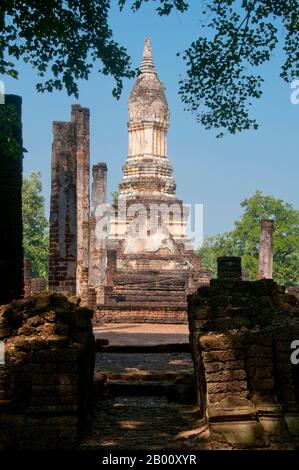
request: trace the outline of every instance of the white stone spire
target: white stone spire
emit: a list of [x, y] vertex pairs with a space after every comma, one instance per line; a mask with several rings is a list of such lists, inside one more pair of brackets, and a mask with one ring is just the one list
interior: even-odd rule
[[152, 56], [151, 39], [149, 38], [145, 38], [144, 45], [144, 47], [142, 59], [140, 67], [140, 73], [143, 74], [145, 73], [150, 74], [156, 74], [155, 66], [154, 65]]
[[[149, 39], [145, 39], [143, 55], [140, 68], [140, 73], [133, 87], [128, 104], [129, 117], [128, 128], [128, 156], [123, 169], [123, 176], [119, 188], [119, 201], [125, 199], [128, 208], [132, 204], [141, 204], [145, 207], [148, 214], [150, 214], [151, 204], [157, 204], [167, 208], [170, 203], [172, 214], [165, 226], [174, 239], [179, 239], [181, 243], [186, 237], [186, 215], [182, 207], [182, 202], [176, 196], [176, 184], [173, 177], [172, 164], [167, 155], [167, 132], [169, 124], [169, 111], [163, 85], [159, 79], [152, 60], [151, 43]], [[124, 239], [131, 219], [127, 218], [126, 221], [112, 220], [110, 224], [110, 238]], [[155, 251], [157, 247], [155, 243], [161, 241], [158, 235], [157, 239], [151, 239], [151, 247], [147, 246], [146, 250]], [[127, 254], [132, 250], [137, 253], [139, 248], [126, 245], [125, 249]], [[149, 228], [148, 219], [143, 227], [147, 236]], [[145, 250], [145, 245], [141, 245], [141, 250]], [[135, 235], [129, 236], [135, 240]], [[161, 232], [163, 239], [165, 234]]]
[[169, 123], [169, 114], [167, 100], [164, 92], [164, 88], [158, 77], [152, 60], [151, 43], [150, 39], [146, 38], [144, 44], [144, 50], [139, 74], [129, 98], [128, 107], [129, 112], [128, 133], [128, 157], [123, 169], [124, 174], [119, 189], [119, 194], [129, 197], [133, 200], [137, 198], [143, 198], [162, 200], [172, 200], [176, 199], [175, 190], [176, 186], [172, 174], [172, 165], [167, 156], [167, 131]]

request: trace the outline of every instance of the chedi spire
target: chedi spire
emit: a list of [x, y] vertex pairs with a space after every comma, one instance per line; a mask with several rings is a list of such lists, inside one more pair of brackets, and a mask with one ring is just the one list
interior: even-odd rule
[[143, 54], [141, 64], [139, 69], [141, 74], [147, 73], [148, 74], [156, 74], [155, 66], [154, 65], [152, 55], [151, 40], [150, 38], [146, 38], [145, 37]]

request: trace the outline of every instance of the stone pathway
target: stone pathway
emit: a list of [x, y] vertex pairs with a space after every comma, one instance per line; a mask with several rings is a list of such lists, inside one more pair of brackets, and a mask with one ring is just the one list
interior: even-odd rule
[[[211, 449], [209, 432], [201, 420], [198, 407], [195, 403], [195, 389], [193, 363], [189, 352], [182, 352], [182, 344], [187, 346], [189, 339], [187, 325], [120, 324], [107, 324], [95, 329], [96, 338], [109, 339], [109, 347], [96, 354], [94, 403], [93, 412], [89, 418], [85, 435], [81, 443], [80, 449], [141, 449], [148, 450], [163, 449], [186, 450]], [[143, 352], [144, 346], [150, 346], [150, 352]], [[170, 353], [168, 345], [173, 345]], [[117, 347], [117, 353], [112, 349]]]
[[123, 449], [134, 450], [139, 449], [148, 450], [169, 449], [184, 450], [209, 448], [209, 435], [205, 427], [199, 425], [198, 411], [197, 407], [169, 402], [165, 396], [119, 396], [114, 398], [104, 400], [96, 402], [93, 418], [89, 425], [88, 431], [81, 445], [81, 449]]
[[161, 449], [191, 450], [210, 448], [209, 435], [205, 425], [200, 421], [199, 410], [193, 399], [191, 403], [186, 403], [190, 398], [195, 387], [194, 383], [193, 364], [189, 353], [98, 353], [96, 357], [95, 390], [95, 396], [93, 412], [89, 419], [86, 433], [81, 443], [81, 449], [144, 449], [148, 450]]

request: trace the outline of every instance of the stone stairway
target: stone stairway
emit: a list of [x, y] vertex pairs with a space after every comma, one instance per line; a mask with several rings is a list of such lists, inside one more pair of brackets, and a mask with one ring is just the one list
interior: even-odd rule
[[105, 322], [111, 321], [115, 323], [124, 321], [137, 322], [147, 322], [182, 323], [187, 321], [186, 284], [187, 280], [186, 273], [170, 271], [168, 272], [145, 271], [135, 272], [126, 271], [115, 274], [113, 281], [113, 286], [105, 286], [105, 306], [98, 306], [98, 318], [101, 319], [101, 313]]
[[156, 351], [154, 347], [145, 353], [144, 348], [136, 346], [128, 353], [128, 347], [118, 347], [117, 353], [105, 346], [102, 352], [97, 353], [94, 386], [94, 404], [93, 411], [88, 420], [86, 431], [81, 443], [80, 449], [143, 449], [147, 450], [166, 449], [190, 450], [210, 448], [209, 434], [204, 423], [200, 421], [199, 410], [196, 404], [194, 376], [192, 359], [189, 352], [183, 352], [180, 344], [177, 352], [174, 344], [170, 349], [167, 344], [164, 350], [160, 344]]
[[137, 274], [134, 272], [128, 272], [124, 273], [118, 273], [115, 277], [110, 293], [108, 288], [106, 288], [107, 297], [105, 301], [112, 305], [120, 305], [123, 307], [132, 307], [141, 308], [145, 306], [154, 308], [157, 305], [169, 308], [180, 307], [186, 310], [186, 278], [180, 273], [145, 273], [141, 272]]

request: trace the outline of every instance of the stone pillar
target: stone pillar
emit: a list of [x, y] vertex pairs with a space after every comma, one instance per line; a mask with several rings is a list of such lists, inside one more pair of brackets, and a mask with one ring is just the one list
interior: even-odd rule
[[76, 183], [77, 205], [77, 258], [76, 281], [76, 293], [81, 299], [82, 305], [88, 305], [88, 277], [89, 255], [89, 177], [90, 155], [89, 120], [89, 109], [83, 108], [79, 105], [72, 105], [72, 122], [75, 127], [76, 139], [76, 162], [77, 166]]
[[243, 280], [242, 279], [241, 259], [240, 257], [236, 257], [230, 256], [232, 257], [218, 257], [217, 260], [217, 275], [218, 279]]
[[31, 295], [31, 260], [28, 258], [24, 258], [24, 298], [25, 298]]
[[273, 275], [273, 253], [272, 240], [274, 228], [274, 221], [269, 219], [270, 220], [261, 220], [261, 232], [260, 239], [259, 256], [258, 279], [272, 279]]
[[96, 296], [96, 304], [104, 304], [104, 286], [106, 262], [106, 241], [103, 237], [99, 238], [102, 233], [96, 233], [97, 224], [100, 224], [102, 218], [106, 214], [98, 210], [99, 206], [106, 203], [107, 193], [107, 167], [106, 163], [99, 163], [93, 166], [92, 171], [93, 178], [92, 189], [92, 205], [90, 223], [90, 252], [89, 275], [89, 284], [95, 288]]
[[49, 289], [57, 291], [65, 291], [72, 295], [76, 294], [77, 231], [77, 210], [76, 187], [76, 140], [75, 127], [73, 123], [65, 122], [53, 122], [53, 129], [54, 138], [52, 148], [52, 158], [51, 169], [52, 173], [51, 186], [49, 259]]
[[12, 155], [2, 142], [0, 142], [0, 218], [1, 222], [0, 239], [0, 305], [10, 302], [11, 300], [20, 298], [23, 294], [23, 256], [22, 237], [23, 233], [22, 218], [22, 168], [23, 152], [21, 111], [22, 109], [22, 97], [14, 95], [1, 95], [5, 100], [5, 104], [0, 104], [3, 109], [8, 106], [12, 108], [16, 115], [12, 128], [12, 133], [19, 147]]

